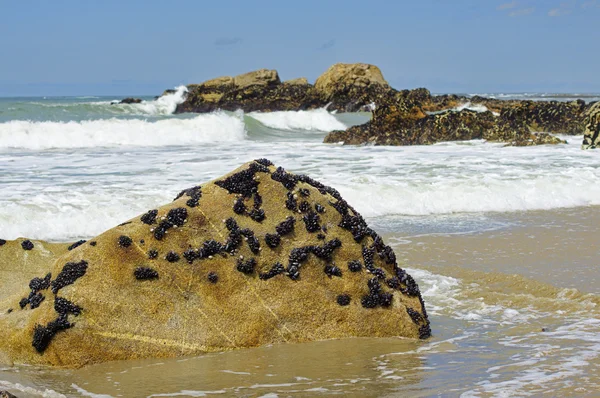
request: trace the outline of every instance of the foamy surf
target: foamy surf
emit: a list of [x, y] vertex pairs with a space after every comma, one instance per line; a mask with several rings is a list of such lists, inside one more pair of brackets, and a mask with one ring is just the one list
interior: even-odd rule
[[152, 101], [144, 101], [138, 104], [127, 104], [111, 103], [111, 106], [121, 108], [124, 113], [142, 115], [169, 115], [174, 113], [178, 105], [184, 102], [188, 91], [187, 87], [182, 85], [182, 86], [177, 87], [175, 93], [164, 95]]
[[245, 126], [240, 117], [222, 112], [216, 112], [196, 116], [190, 119], [176, 118], [163, 119], [152, 122], [140, 119], [112, 119], [63, 122], [47, 122], [13, 121], [0, 123], [0, 149], [15, 148], [38, 150], [54, 148], [79, 148], [121, 146], [134, 146], [141, 147], [183, 145], [210, 142], [224, 142], [245, 140], [246, 134]]
[[324, 109], [315, 109], [317, 110], [297, 111], [286, 111], [262, 113], [260, 112], [252, 112], [247, 115], [257, 120], [265, 126], [273, 129], [284, 130], [297, 130], [323, 132], [327, 132], [335, 130], [345, 130], [348, 126], [341, 122], [331, 113]]

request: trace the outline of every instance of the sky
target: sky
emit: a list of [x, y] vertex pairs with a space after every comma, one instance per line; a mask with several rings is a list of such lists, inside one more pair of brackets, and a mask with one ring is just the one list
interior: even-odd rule
[[122, 0], [87, 1], [77, 0], [0, 0], [0, 96], [77, 95], [157, 95], [180, 84], [198, 83], [217, 76], [234, 75], [262, 68], [277, 69], [282, 80], [305, 76], [311, 83], [332, 64], [362, 62], [379, 66], [388, 82], [397, 89], [425, 87], [436, 93], [549, 92], [600, 92], [600, 59], [599, 42], [600, 0], [391, 0], [387, 1], [369, 0], [186, 1]]

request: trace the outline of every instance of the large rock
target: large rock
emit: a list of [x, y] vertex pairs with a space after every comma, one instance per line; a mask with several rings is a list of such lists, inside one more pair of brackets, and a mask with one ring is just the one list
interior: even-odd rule
[[332, 66], [315, 81], [315, 88], [322, 102], [328, 104], [328, 109], [346, 112], [354, 112], [367, 109], [365, 107], [382, 102], [382, 97], [387, 97], [390, 93], [390, 87], [377, 66], [363, 63], [347, 64], [339, 63]]
[[535, 123], [529, 124], [532, 120], [523, 115], [523, 110], [518, 107], [503, 109], [499, 116], [491, 128], [484, 132], [483, 138], [490, 142], [500, 142], [505, 143], [509, 146], [523, 146], [564, 144], [567, 142], [547, 133], [534, 129], [539, 128]]
[[219, 109], [223, 110], [234, 111], [241, 109], [246, 112], [259, 111], [273, 111], [306, 109], [319, 107], [319, 104], [315, 104], [316, 97], [312, 94], [313, 87], [307, 83], [303, 85], [296, 81], [282, 84], [276, 70], [262, 69], [233, 77], [226, 76], [210, 80], [198, 85], [188, 85], [189, 91], [185, 101], [177, 106], [176, 113], [191, 112], [205, 113], [214, 111]]
[[315, 81], [315, 88], [323, 94], [327, 99], [332, 99], [341, 93], [354, 89], [364, 89], [372, 85], [378, 86], [389, 87], [380, 70], [377, 66], [368, 64], [361, 63], [349, 64], [339, 63], [333, 65]]
[[263, 69], [234, 77], [224, 77], [213, 79], [198, 85], [188, 85], [189, 92], [186, 101], [178, 106], [176, 112], [209, 112], [219, 109], [235, 111], [241, 109], [247, 112], [256, 111], [278, 111], [315, 109], [327, 106], [329, 110], [352, 112], [369, 109], [373, 103], [383, 102], [383, 98], [393, 93], [377, 66], [364, 64], [336, 64], [319, 77], [313, 87], [305, 78], [296, 79], [282, 83], [276, 71]]
[[118, 103], [121, 104], [138, 104], [142, 102], [143, 102], [143, 100], [139, 98], [128, 97], [123, 99]]
[[[38, 242], [23, 245], [23, 240], [6, 242], [0, 247], [0, 269], [5, 271], [0, 290], [10, 289], [10, 294], [0, 296], [0, 362], [72, 367], [104, 361], [150, 357], [170, 357], [278, 343], [307, 341], [358, 336], [396, 336], [427, 338], [430, 334], [429, 322], [417, 284], [396, 262], [394, 253], [335, 189], [329, 188], [306, 176], [293, 175], [263, 159], [246, 164], [220, 179], [181, 192], [172, 203], [145, 213], [71, 249]], [[22, 266], [33, 256], [39, 256], [38, 265], [20, 275]]]
[[423, 98], [427, 98], [425, 94], [420, 88], [419, 90], [400, 92], [394, 98], [383, 104], [377, 106], [373, 113], [371, 120], [365, 124], [351, 127], [344, 131], [334, 131], [326, 136], [324, 142], [329, 143], [342, 142], [347, 145], [373, 144], [378, 145], [427, 145], [445, 141], [468, 140], [481, 138], [485, 132], [493, 126], [494, 118], [491, 112], [478, 113], [473, 111], [465, 110], [459, 112], [450, 110], [428, 115], [423, 110]]
[[582, 149], [595, 149], [600, 146], [600, 102], [596, 102], [586, 111], [585, 120], [585, 128], [584, 137], [582, 145]]

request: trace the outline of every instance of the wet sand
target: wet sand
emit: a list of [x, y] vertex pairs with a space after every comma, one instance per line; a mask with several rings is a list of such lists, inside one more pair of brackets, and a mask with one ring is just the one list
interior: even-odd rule
[[442, 223], [434, 222], [428, 226], [387, 233], [386, 237], [421, 287], [432, 323], [433, 337], [426, 341], [365, 338], [270, 346], [229, 352], [209, 354], [193, 358], [163, 359], [108, 363], [75, 370], [53, 370], [28, 367], [8, 367], [0, 370], [0, 388], [8, 388], [20, 397], [58, 396], [127, 397], [187, 396], [304, 397], [319, 395], [339, 395], [355, 397], [437, 396], [594, 396], [600, 388], [600, 272], [595, 239], [600, 225], [600, 208], [591, 207], [565, 210], [528, 212], [461, 218], [462, 227], [451, 228], [452, 217]]

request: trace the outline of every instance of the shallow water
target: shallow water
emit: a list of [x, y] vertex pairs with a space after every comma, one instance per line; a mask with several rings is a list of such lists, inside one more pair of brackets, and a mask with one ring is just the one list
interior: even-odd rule
[[[76, 370], [52, 370], [27, 367], [0, 368], [0, 386], [21, 396], [206, 396], [210, 395], [281, 396], [345, 395], [352, 396], [453, 396], [594, 395], [600, 388], [600, 277], [597, 240], [600, 221], [599, 154], [578, 150], [582, 137], [567, 137], [569, 145], [511, 149], [478, 141], [401, 148], [351, 147], [321, 144], [326, 131], [368, 120], [368, 114], [335, 115], [323, 110], [262, 115], [235, 113], [172, 116], [147, 104], [143, 107], [95, 104], [109, 99], [22, 100], [27, 118], [8, 110], [15, 102], [0, 100], [0, 230], [1, 238], [12, 239], [20, 236], [57, 241], [86, 239], [160, 204], [169, 203], [180, 190], [217, 177], [254, 158], [265, 157], [294, 172], [306, 173], [336, 188], [394, 248], [398, 257], [421, 286], [432, 324], [433, 337], [426, 341], [394, 339], [353, 339], [273, 346], [186, 358], [107, 363]], [[49, 105], [42, 115], [37, 102]]]

